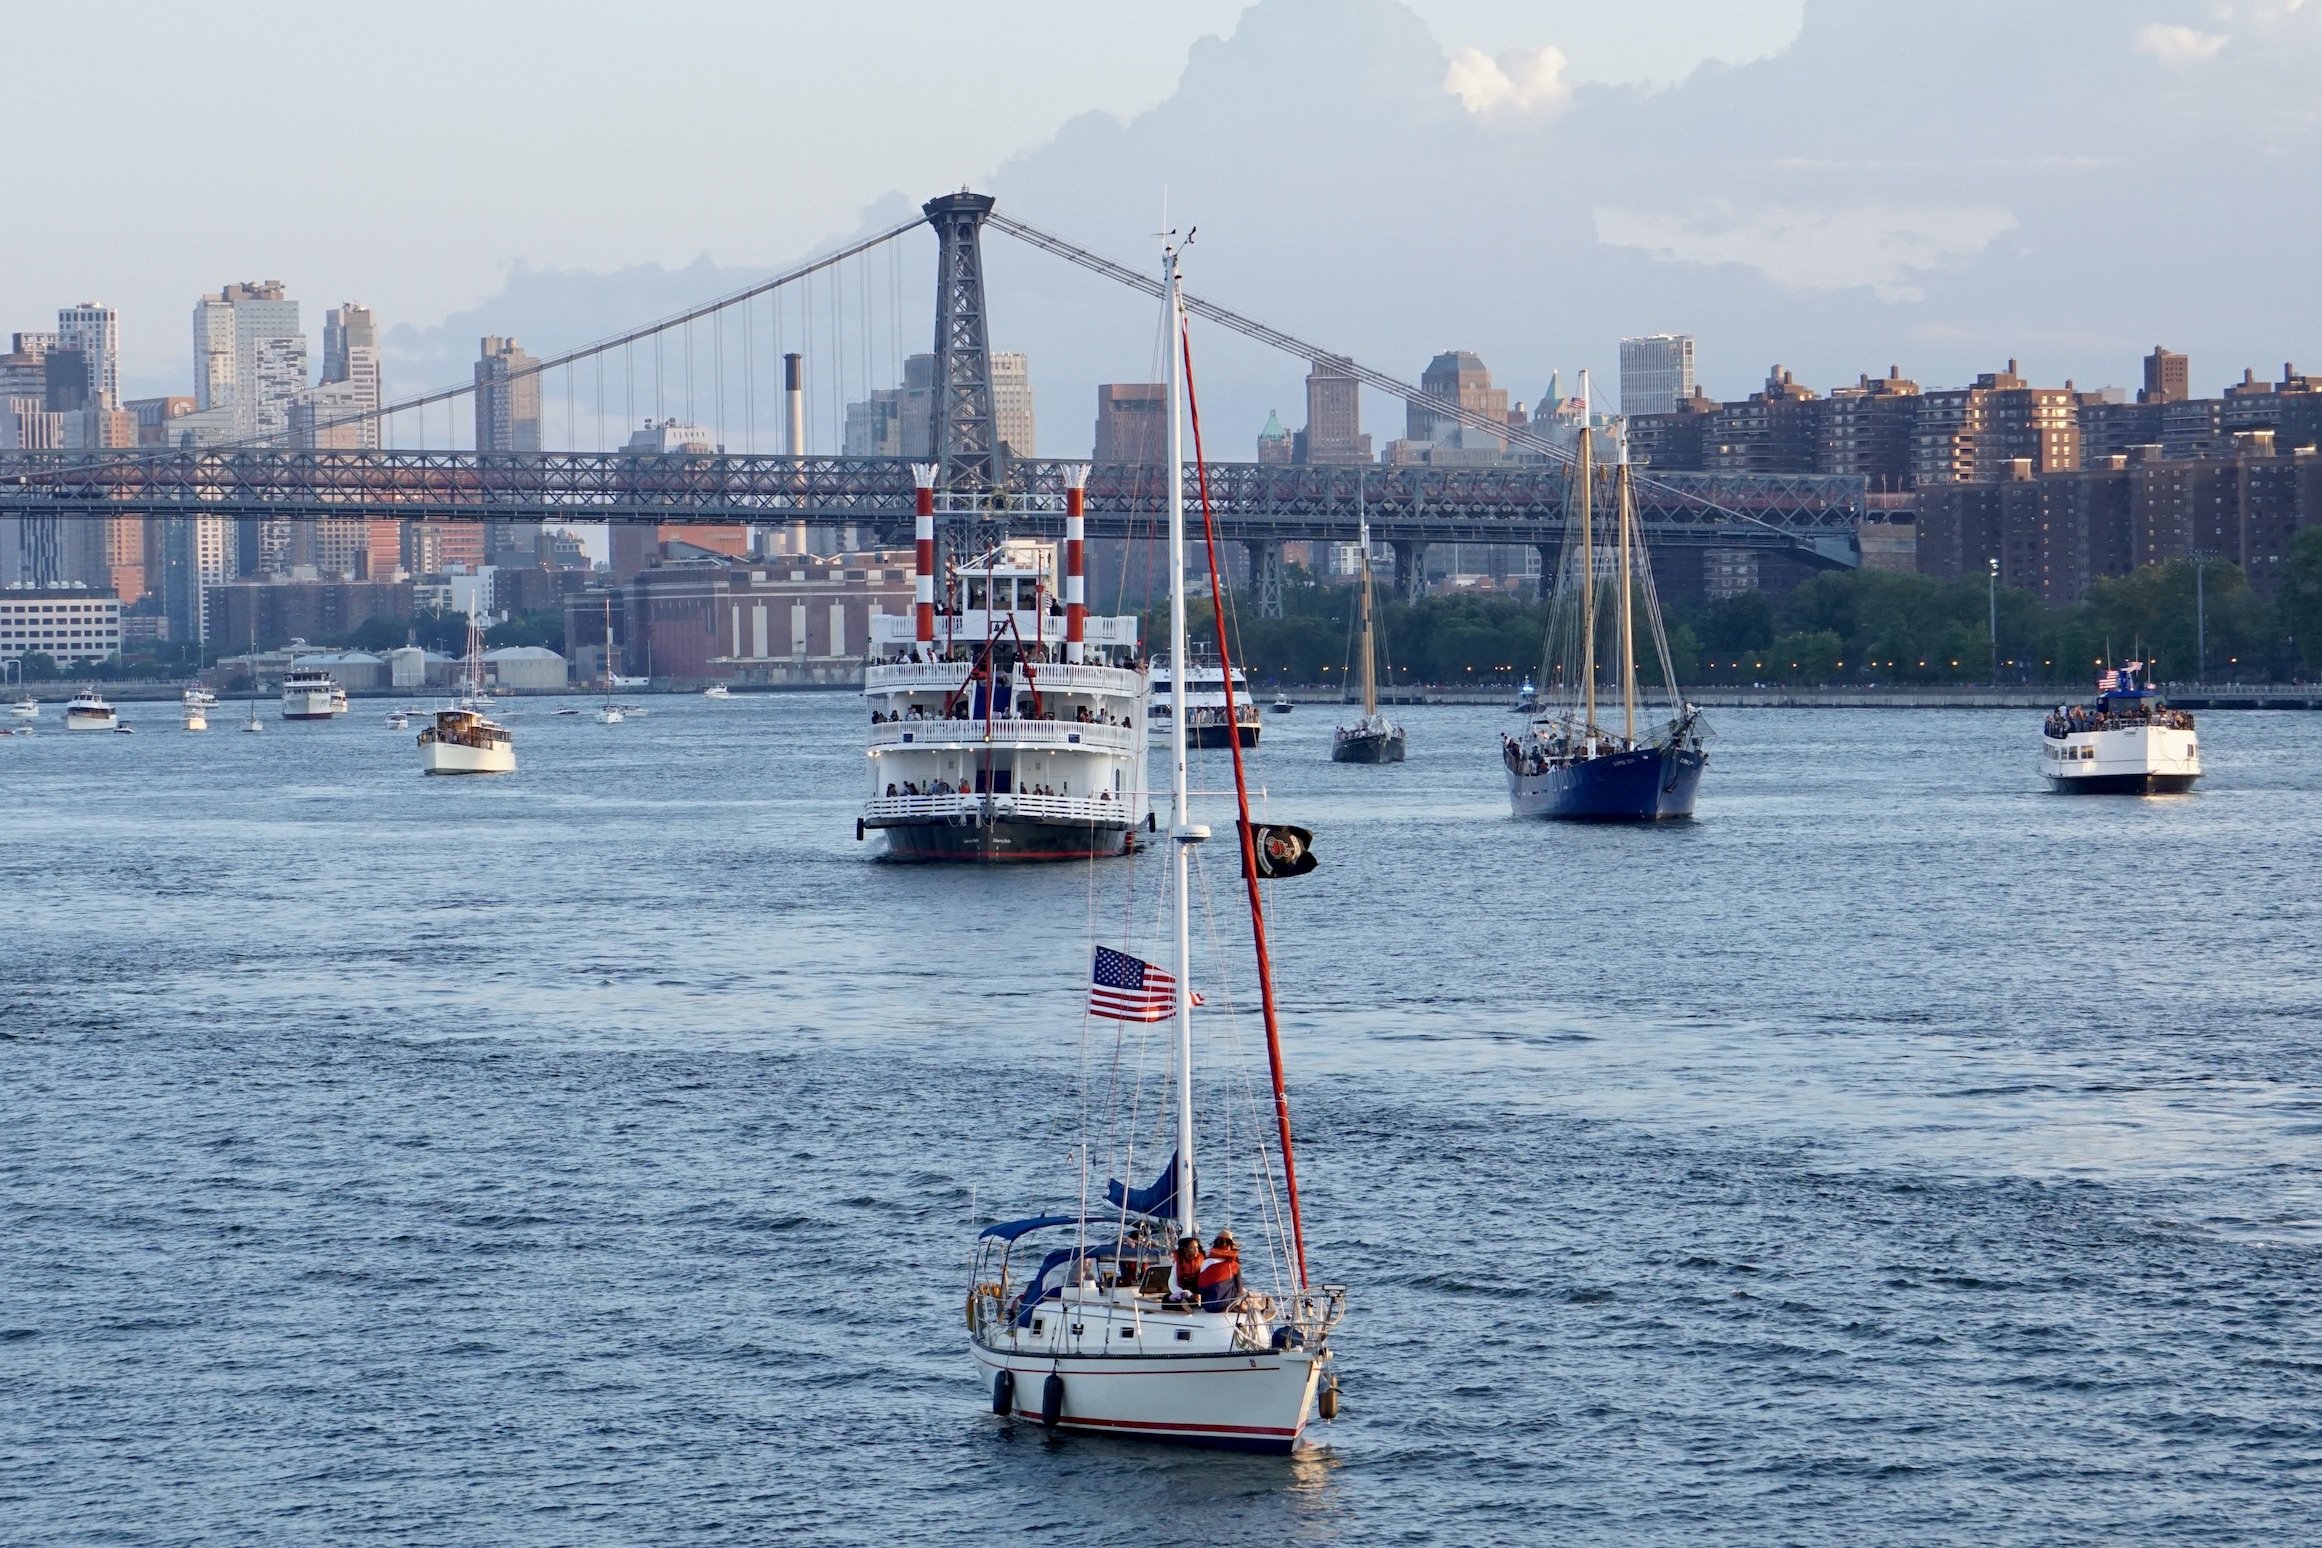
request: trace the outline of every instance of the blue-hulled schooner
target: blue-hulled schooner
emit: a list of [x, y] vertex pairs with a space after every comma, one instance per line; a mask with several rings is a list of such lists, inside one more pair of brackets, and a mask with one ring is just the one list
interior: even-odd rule
[[[1520, 736], [1502, 738], [1512, 812], [1519, 817], [1588, 821], [1649, 821], [1691, 817], [1706, 760], [1698, 710], [1684, 702], [1677, 687], [1641, 527], [1636, 519], [1630, 468], [1623, 449], [1612, 470], [1610, 511], [1600, 510], [1593, 430], [1584, 409], [1573, 470], [1567, 535], [1550, 607], [1538, 710]], [[1643, 699], [1639, 690], [1637, 625], [1640, 615], [1646, 624], [1663, 693], [1656, 702]]]

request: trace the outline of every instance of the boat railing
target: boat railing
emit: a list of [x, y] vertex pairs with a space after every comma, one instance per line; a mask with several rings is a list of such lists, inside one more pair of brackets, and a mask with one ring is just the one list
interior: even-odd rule
[[953, 792], [938, 794], [875, 796], [866, 803], [865, 817], [872, 822], [923, 820], [965, 821], [1022, 818], [1040, 820], [1119, 822], [1125, 826], [1136, 820], [1129, 803], [1106, 794], [1097, 797], [1044, 795], [1015, 792], [998, 793]]
[[[1131, 698], [1143, 689], [1142, 675], [1134, 670], [1091, 663], [1057, 663], [1034, 663], [1030, 674], [1045, 693], [1096, 692]], [[973, 664], [971, 660], [929, 662], [905, 661], [873, 663], [865, 670], [865, 690], [873, 693], [909, 690], [956, 692], [963, 687]]]
[[878, 722], [870, 727], [869, 746], [878, 749], [911, 746], [939, 747], [1004, 743], [1045, 748], [1082, 747], [1115, 751], [1131, 751], [1137, 746], [1133, 727], [1096, 721], [1032, 719], [967, 719], [908, 718]]

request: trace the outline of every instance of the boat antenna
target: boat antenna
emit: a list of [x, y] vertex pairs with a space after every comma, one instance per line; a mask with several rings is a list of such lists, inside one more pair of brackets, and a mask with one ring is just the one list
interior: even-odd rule
[[[1277, 1006], [1257, 865], [1255, 830], [1252, 824], [1230, 653], [1221, 605], [1212, 605], [1219, 639], [1221, 676], [1224, 684], [1227, 739], [1233, 766], [1242, 870], [1248, 896], [1266, 1042], [1300, 1291], [1309, 1286]], [[1195, 465], [1214, 604], [1221, 595], [1224, 584], [1218, 558], [1216, 526], [1208, 489], [1189, 341], [1181, 332], [1179, 345], [1187, 405], [1193, 429]], [[1362, 526], [1365, 543], [1366, 619], [1368, 570], [1367, 515]], [[1182, 559], [1179, 555], [1178, 586], [1182, 589]], [[1366, 671], [1366, 692], [1375, 693]]]

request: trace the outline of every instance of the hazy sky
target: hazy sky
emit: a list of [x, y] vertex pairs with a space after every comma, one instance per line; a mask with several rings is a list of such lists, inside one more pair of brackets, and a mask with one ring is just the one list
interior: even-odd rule
[[[1693, 331], [1708, 392], [1738, 398], [1781, 362], [1819, 390], [1894, 366], [1929, 386], [1962, 382], [2015, 358], [2041, 383], [2129, 384], [2154, 343], [2190, 352], [2197, 388], [2321, 363], [2322, 0], [1184, 0], [1161, 6], [1037, 0], [776, 6], [537, 4], [63, 6], [0, 0], [16, 153], [0, 160], [0, 329], [50, 327], [58, 305], [98, 298], [122, 308], [127, 388], [186, 390], [192, 298], [228, 279], [281, 278], [306, 305], [310, 334], [340, 299], [370, 302], [389, 329], [389, 388], [398, 395], [465, 377], [479, 333], [514, 333], [546, 354], [738, 287], [843, 236], [903, 219], [934, 191], [969, 182], [1022, 218], [1130, 262], [1148, 261], [1161, 202], [1203, 234], [1188, 273], [1195, 290], [1411, 380], [1439, 349], [1473, 348], [1521, 400], [1593, 363], [1607, 391], [1622, 334]], [[1094, 384], [1151, 372], [1152, 306], [996, 238], [989, 249], [995, 345], [1030, 353], [1045, 454], [1086, 453]], [[852, 360], [809, 360], [817, 444], [834, 446], [840, 407], [926, 342], [929, 242], [898, 244], [891, 336]], [[1299, 423], [1301, 364], [1219, 337], [1202, 372], [1224, 455], [1241, 456], [1270, 408]], [[1400, 406], [1366, 401], [1366, 429], [1399, 434]], [[848, 303], [873, 314], [880, 274], [865, 268]]]
[[[731, 268], [771, 265], [848, 231], [879, 197], [982, 182], [1011, 154], [1039, 144], [1078, 113], [1139, 114], [1169, 95], [1197, 37], [1231, 31], [1245, 0], [977, 0], [851, 0], [844, 4], [597, 3], [593, 0], [410, 0], [397, 4], [119, 4], [0, 0], [0, 47], [19, 150], [1, 160], [0, 330], [52, 326], [57, 306], [97, 298], [122, 309], [126, 373], [146, 390], [183, 389], [193, 297], [230, 279], [281, 278], [306, 305], [314, 335], [327, 305], [361, 298], [389, 324], [432, 324], [495, 293], [512, 263], [591, 270], [709, 258]], [[1653, 8], [1522, 0], [1418, 0], [1443, 49], [1560, 46], [1576, 79], [1671, 79], [1708, 57], [1747, 58], [1779, 48], [1796, 28], [1800, 0], [1679, 0]]]

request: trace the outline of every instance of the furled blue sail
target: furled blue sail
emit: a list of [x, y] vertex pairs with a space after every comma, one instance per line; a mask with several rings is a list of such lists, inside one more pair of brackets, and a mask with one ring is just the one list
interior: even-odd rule
[[1177, 1176], [1177, 1159], [1174, 1152], [1154, 1182], [1142, 1188], [1128, 1188], [1117, 1178], [1106, 1180], [1105, 1195], [1107, 1203], [1150, 1218], [1169, 1219], [1178, 1217], [1176, 1180]]

